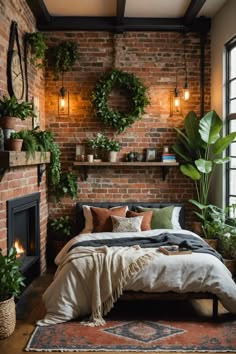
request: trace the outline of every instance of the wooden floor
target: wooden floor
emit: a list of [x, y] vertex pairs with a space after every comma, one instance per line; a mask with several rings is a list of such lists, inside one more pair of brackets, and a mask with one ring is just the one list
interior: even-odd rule
[[[15, 330], [13, 334], [8, 338], [4, 340], [0, 340], [0, 354], [20, 354], [25, 353], [24, 349], [35, 327], [36, 321], [42, 318], [45, 313], [45, 309], [42, 303], [41, 298], [42, 294], [46, 288], [50, 283], [52, 279], [52, 273], [48, 273], [34, 280], [29, 287], [25, 290], [23, 295], [17, 304], [17, 322]], [[194, 300], [193, 305], [196, 311], [200, 314], [204, 314], [205, 316], [209, 316], [209, 320], [211, 320], [212, 308], [212, 302], [209, 300]], [[226, 311], [220, 304], [219, 309], [219, 314], [225, 313]], [[70, 352], [63, 352], [68, 354], [72, 352]], [[57, 351], [52, 353], [58, 353]], [[95, 354], [92, 351], [91, 354]], [[130, 354], [127, 351], [126, 354]], [[165, 354], [169, 354], [166, 351]], [[107, 354], [107, 352], [103, 353]]]

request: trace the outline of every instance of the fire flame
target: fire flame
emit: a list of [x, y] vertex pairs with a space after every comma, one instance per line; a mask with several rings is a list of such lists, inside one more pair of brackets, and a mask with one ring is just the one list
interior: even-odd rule
[[14, 247], [16, 248], [17, 253], [17, 257], [21, 257], [25, 252], [25, 251], [21, 244], [17, 239], [14, 243]]

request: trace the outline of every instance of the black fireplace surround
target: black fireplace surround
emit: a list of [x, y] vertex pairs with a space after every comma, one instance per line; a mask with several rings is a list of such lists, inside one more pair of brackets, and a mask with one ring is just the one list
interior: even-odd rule
[[40, 193], [35, 193], [12, 199], [7, 201], [7, 241], [8, 251], [14, 244], [16, 240], [24, 247], [24, 254], [18, 258], [22, 261], [21, 271], [26, 278], [27, 282], [29, 282], [40, 273]]

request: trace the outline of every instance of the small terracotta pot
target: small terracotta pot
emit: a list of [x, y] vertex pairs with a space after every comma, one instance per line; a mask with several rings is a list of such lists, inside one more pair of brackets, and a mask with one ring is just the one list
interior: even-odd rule
[[2, 129], [10, 129], [14, 130], [15, 128], [16, 123], [16, 119], [17, 118], [8, 116], [4, 116], [0, 118], [0, 125]]
[[218, 249], [218, 239], [204, 239], [208, 244], [210, 246], [216, 250]]
[[21, 151], [23, 143], [23, 139], [8, 139], [7, 142], [7, 148], [11, 151], [17, 151], [17, 152]]
[[193, 232], [199, 235], [203, 235], [202, 223], [198, 221], [194, 221], [193, 220], [192, 227]]

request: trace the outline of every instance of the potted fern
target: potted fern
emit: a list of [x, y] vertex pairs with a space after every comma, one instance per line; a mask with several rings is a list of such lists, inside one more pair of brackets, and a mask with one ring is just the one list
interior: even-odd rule
[[21, 291], [24, 286], [24, 278], [20, 271], [21, 262], [17, 258], [17, 251], [13, 246], [9, 251], [7, 255], [3, 255], [1, 248], [0, 251], [0, 340], [9, 337], [13, 332], [15, 328], [16, 321], [16, 317], [14, 297], [18, 297], [20, 295]]

